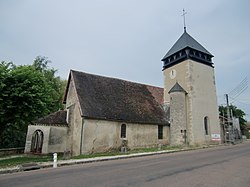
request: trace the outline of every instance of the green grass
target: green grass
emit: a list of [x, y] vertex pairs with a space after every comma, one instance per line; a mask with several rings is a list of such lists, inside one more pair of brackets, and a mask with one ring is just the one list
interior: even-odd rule
[[173, 150], [180, 149], [183, 147], [179, 146], [163, 146], [160, 148], [156, 147], [150, 148], [141, 148], [130, 151], [133, 153], [148, 152], [152, 152], [166, 150]]
[[[45, 162], [52, 161], [52, 155], [19, 155], [21, 156], [12, 157], [1, 159], [0, 160], [0, 168], [3, 168], [12, 167], [26, 163], [37, 162]], [[180, 149], [183, 147], [179, 146], [162, 146], [160, 150], [158, 147], [150, 148], [140, 148], [127, 151], [129, 152], [123, 153], [117, 150], [113, 150], [109, 152], [101, 153], [88, 154], [76, 156], [72, 157], [72, 159], [77, 159], [92, 158], [105, 156], [109, 156], [126, 155], [135, 153], [152, 152], [166, 150], [173, 150]], [[58, 160], [62, 160], [62, 155], [58, 155]]]
[[81, 155], [75, 156], [71, 158], [73, 159], [79, 159], [92, 158], [106, 156], [112, 156], [123, 155], [127, 155], [135, 153], [152, 152], [166, 150], [173, 150], [180, 149], [183, 147], [179, 146], [162, 146], [160, 150], [158, 147], [148, 148], [140, 148], [127, 151], [129, 152], [123, 153], [122, 152], [115, 150], [113, 150], [109, 152], [101, 153], [97, 153]]
[[122, 153], [118, 151], [110, 151], [112, 152], [98, 153], [90, 154], [80, 155], [72, 157], [72, 159], [77, 159], [92, 158], [106, 156], [110, 156], [123, 155], [130, 154], [128, 153]]
[[35, 162], [45, 162], [52, 161], [52, 157], [50, 156], [36, 156], [30, 155], [32, 156], [27, 155], [29, 156], [23, 155], [25, 156], [19, 156], [11, 158], [12, 157], [0, 160], [0, 168], [12, 167], [26, 163]]

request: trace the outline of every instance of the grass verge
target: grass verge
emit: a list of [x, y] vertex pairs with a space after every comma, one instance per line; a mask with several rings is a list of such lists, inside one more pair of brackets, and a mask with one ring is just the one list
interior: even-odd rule
[[23, 155], [25, 156], [20, 156], [7, 158], [0, 160], [0, 168], [3, 168], [12, 167], [26, 163], [37, 162], [45, 162], [52, 161], [52, 157], [48, 155], [44, 156], [28, 155]]
[[151, 148], [141, 148], [130, 150], [129, 151], [124, 153], [125, 152], [116, 151], [118, 150], [113, 150], [108, 152], [102, 153], [98, 153], [88, 154], [80, 155], [72, 157], [72, 159], [79, 159], [92, 158], [106, 156], [112, 156], [123, 155], [127, 155], [137, 153], [149, 152], [153, 152], [167, 150], [173, 150], [180, 149], [183, 147], [179, 146], [163, 146], [160, 148], [155, 147]]
[[[25, 163], [38, 162], [45, 162], [52, 161], [52, 155], [22, 155], [20, 156], [12, 157], [1, 159], [0, 160], [0, 169], [3, 168], [14, 167]], [[123, 153], [117, 150], [113, 150], [109, 152], [101, 153], [88, 154], [76, 156], [72, 157], [72, 159], [77, 159], [92, 158], [106, 156], [128, 155], [130, 154], [148, 152], [153, 152], [165, 150], [174, 150], [183, 148], [180, 146], [163, 146], [160, 148], [157, 147], [153, 148], [142, 148], [130, 150], [129, 151], [125, 153], [123, 151]], [[62, 155], [60, 155], [59, 157], [58, 155], [58, 160], [62, 160]]]

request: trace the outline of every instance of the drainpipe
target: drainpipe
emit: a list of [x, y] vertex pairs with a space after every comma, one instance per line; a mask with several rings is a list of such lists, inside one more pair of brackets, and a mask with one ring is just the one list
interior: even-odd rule
[[83, 134], [83, 130], [84, 120], [82, 116], [82, 121], [81, 132], [80, 145], [80, 154], [82, 154], [82, 146]]

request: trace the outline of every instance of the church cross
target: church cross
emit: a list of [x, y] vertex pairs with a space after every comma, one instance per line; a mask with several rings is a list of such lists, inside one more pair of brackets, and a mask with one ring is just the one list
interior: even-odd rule
[[184, 24], [184, 32], [186, 32], [186, 26], [185, 19], [185, 15], [188, 13], [184, 11], [186, 10], [183, 9], [183, 14], [180, 16], [183, 16]]

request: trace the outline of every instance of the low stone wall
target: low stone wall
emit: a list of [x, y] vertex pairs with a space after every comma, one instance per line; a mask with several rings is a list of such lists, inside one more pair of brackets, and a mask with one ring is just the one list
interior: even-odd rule
[[23, 154], [24, 153], [24, 149], [26, 148], [22, 147], [19, 147], [21, 148], [12, 148], [0, 149], [0, 156], [10, 155], [19, 154]]

